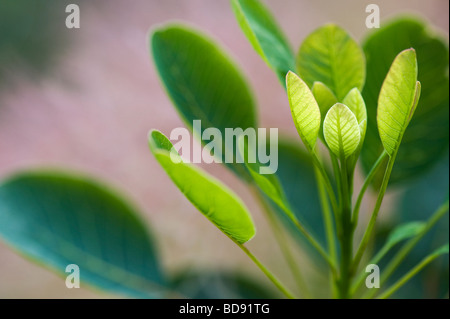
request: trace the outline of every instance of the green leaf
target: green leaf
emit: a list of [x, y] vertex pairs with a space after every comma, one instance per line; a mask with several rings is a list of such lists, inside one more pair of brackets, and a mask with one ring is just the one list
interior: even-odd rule
[[408, 49], [400, 53], [394, 61], [384, 81], [379, 95], [377, 117], [377, 122], [381, 140], [385, 149], [390, 156], [393, 156], [397, 151], [399, 147], [404, 133], [411, 119], [417, 105], [420, 94], [420, 82], [417, 81], [417, 63], [415, 49]]
[[355, 115], [359, 125], [360, 131], [360, 141], [358, 146], [351, 158], [348, 162], [348, 171], [354, 173], [354, 168], [359, 158], [360, 153], [363, 146], [367, 127], [367, 113], [365, 103], [363, 98], [360, 92], [357, 88], [353, 88], [347, 95], [344, 99], [343, 102], [352, 112]]
[[355, 87], [362, 91], [365, 80], [365, 60], [363, 52], [354, 39], [343, 29], [333, 24], [328, 24], [312, 32], [304, 41], [301, 46], [297, 58], [297, 69], [301, 78], [311, 87], [315, 81], [320, 81], [332, 90], [340, 102], [344, 98], [351, 89]]
[[286, 75], [287, 92], [293, 120], [299, 134], [303, 142], [310, 152], [314, 152], [314, 150], [317, 140], [320, 128], [321, 120], [321, 116], [319, 107], [312, 93], [304, 81], [291, 71]]
[[408, 222], [410, 223], [403, 224], [396, 227], [390, 234], [385, 244], [385, 249], [389, 249], [398, 243], [402, 241], [413, 237], [417, 235], [422, 232], [425, 227], [425, 222]]
[[324, 141], [323, 132], [323, 122], [328, 111], [334, 104], [339, 103], [333, 92], [325, 85], [321, 82], [314, 82], [313, 86], [311, 90], [316, 100], [320, 110], [321, 116], [321, 129], [319, 133], [320, 138]]
[[178, 292], [183, 296], [194, 299], [271, 299], [280, 298], [280, 296], [271, 290], [271, 288], [263, 284], [244, 274], [226, 271], [219, 271], [203, 270], [201, 271], [192, 271], [182, 272], [176, 275], [172, 281], [172, 286], [174, 290]]
[[361, 147], [363, 143], [365, 137], [367, 125], [367, 115], [366, 106], [363, 98], [360, 92], [357, 88], [353, 88], [347, 95], [342, 102], [350, 109], [357, 119], [360, 130], [361, 136], [361, 141], [359, 146]]
[[262, 58], [275, 72], [284, 86], [285, 84], [285, 77], [288, 71], [295, 70], [295, 59], [294, 54], [283, 33], [267, 8], [258, 0], [231, 0], [234, 13], [241, 28], [247, 38], [255, 50]]
[[360, 128], [357, 119], [351, 110], [345, 105], [337, 102], [328, 112], [324, 121], [324, 137], [331, 151], [340, 158], [347, 158], [355, 152], [360, 142]]
[[81, 281], [110, 292], [141, 298], [163, 298], [165, 280], [159, 266], [156, 252], [149, 233], [133, 207], [105, 187], [89, 179], [58, 172], [35, 171], [17, 174], [0, 185], [0, 235], [7, 244], [24, 255], [64, 276], [67, 264], [77, 264], [80, 268], [80, 277]]
[[[230, 58], [226, 56], [220, 48], [209, 39], [196, 31], [177, 25], [168, 25], [153, 32], [151, 36], [151, 48], [155, 65], [167, 92], [186, 125], [192, 130], [194, 120], [201, 120], [201, 132], [193, 132], [200, 136], [205, 129], [211, 127], [218, 128], [225, 137], [225, 128], [240, 128], [244, 130], [250, 127], [255, 128], [257, 124], [254, 101], [247, 84], [240, 72]], [[249, 176], [243, 165], [234, 161], [226, 164], [241, 178], [249, 179]], [[233, 149], [225, 148], [229, 145], [222, 140], [222, 162], [225, 163], [225, 153], [230, 152], [236, 156]]]
[[[449, 56], [447, 40], [441, 39], [435, 31], [419, 20], [407, 17], [384, 23], [382, 27], [373, 32], [365, 39], [363, 47], [367, 58], [367, 72], [370, 76], [366, 79], [366, 84], [362, 93], [366, 103], [368, 115], [368, 125], [365, 144], [361, 153], [361, 160], [364, 170], [367, 174], [383, 150], [377, 129], [376, 118], [377, 101], [381, 86], [392, 62], [399, 52], [412, 47], [416, 49], [418, 64], [418, 79], [422, 85], [421, 97], [415, 113], [403, 137], [390, 180], [390, 185], [406, 182], [423, 174], [443, 158], [448, 150], [449, 140], [449, 83], [448, 74]], [[377, 179], [378, 184], [382, 177], [383, 172], [381, 169]]]
[[255, 234], [256, 230], [251, 217], [245, 206], [239, 198], [229, 189], [219, 181], [208, 175], [192, 165], [182, 162], [180, 157], [173, 147], [170, 141], [159, 131], [153, 130], [149, 136], [149, 143], [150, 149], [157, 160], [175, 184], [192, 204], [207, 218], [216, 226], [230, 238], [237, 243], [242, 244], [250, 240]]
[[448, 243], [435, 250], [432, 254], [432, 255], [437, 257], [438, 256], [445, 254], [449, 254], [449, 245]]

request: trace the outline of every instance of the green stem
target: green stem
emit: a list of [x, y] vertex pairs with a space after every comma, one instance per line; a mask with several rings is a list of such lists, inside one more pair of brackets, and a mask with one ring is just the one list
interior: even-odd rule
[[[341, 175], [338, 161], [335, 155], [330, 151], [329, 151], [332, 164], [333, 170], [335, 177], [336, 181], [336, 185], [341, 185]], [[340, 200], [342, 197], [342, 191], [340, 187], [337, 187], [338, 197]], [[339, 205], [343, 204], [340, 201]], [[339, 209], [341, 208], [340, 206]]]
[[356, 270], [368, 244], [371, 237], [382, 202], [384, 198], [392, 171], [397, 153], [396, 151], [389, 160], [387, 168], [384, 175], [382, 183], [376, 203], [373, 211], [368, 225], [362, 239], [354, 259], [352, 269]]
[[[334, 226], [333, 228], [332, 212], [331, 212], [323, 180], [317, 168], [315, 168], [315, 173], [317, 182], [319, 198], [320, 198], [324, 221], [324, 226], [326, 234], [328, 251], [332, 260], [336, 263], [337, 257]], [[336, 292], [335, 282], [336, 278], [334, 278], [332, 272], [330, 277], [331, 281], [331, 286], [334, 292]]]
[[298, 267], [296, 263], [288, 242], [279, 224], [279, 222], [273, 214], [273, 210], [268, 206], [266, 199], [262, 196], [260, 192], [256, 187], [252, 187], [253, 194], [257, 198], [270, 225], [274, 234], [276, 240], [285, 258], [288, 265], [293, 276], [296, 281], [298, 287], [303, 295], [307, 298], [313, 298], [306, 284], [300, 271], [300, 267]]
[[[380, 284], [383, 285], [390, 277], [401, 263], [417, 244], [448, 211], [449, 209], [449, 202], [448, 200], [439, 207], [431, 217], [427, 223], [424, 229], [415, 237], [409, 240], [397, 253], [394, 257], [385, 268], [381, 277]], [[377, 291], [372, 290], [364, 297], [371, 298], [375, 295]]]
[[388, 298], [406, 283], [426, 266], [430, 263], [435, 259], [441, 255], [439, 254], [433, 254], [425, 258], [417, 265], [406, 274], [383, 293], [378, 299], [386, 299]]
[[343, 157], [340, 164], [341, 172], [341, 192], [342, 196], [341, 201], [341, 211], [342, 235], [340, 239], [341, 245], [340, 279], [339, 282], [339, 293], [340, 298], [346, 299], [350, 298], [350, 287], [352, 276], [353, 243], [353, 229], [351, 221], [351, 196], [348, 181], [347, 165], [346, 161]]
[[372, 182], [374, 177], [375, 177], [377, 172], [384, 160], [388, 155], [386, 151], [385, 152], [384, 150], [375, 163], [372, 167], [368, 175], [365, 180], [363, 185], [361, 189], [354, 207], [353, 213], [353, 217], [352, 222], [354, 229], [357, 227], [359, 215], [360, 208], [363, 198], [368, 187]]
[[298, 229], [308, 241], [319, 253], [325, 260], [328, 264], [330, 268], [334, 275], [336, 275], [336, 268], [334, 262], [323, 248], [312, 235], [310, 235], [308, 231], [305, 229], [292, 212], [286, 206], [280, 205], [279, 207], [282, 209]]
[[261, 270], [268, 278], [285, 296], [290, 299], [295, 299], [294, 295], [269, 271], [248, 249], [243, 245], [239, 243], [235, 242], [244, 252]]
[[333, 211], [336, 213], [339, 211], [335, 193], [334, 191], [328, 175], [324, 167], [320, 161], [316, 153], [312, 153], [313, 164], [317, 167], [323, 179], [325, 187], [329, 196]]

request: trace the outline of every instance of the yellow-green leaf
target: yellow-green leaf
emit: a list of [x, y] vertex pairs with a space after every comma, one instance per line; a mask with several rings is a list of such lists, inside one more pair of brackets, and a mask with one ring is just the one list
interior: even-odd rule
[[377, 117], [378, 128], [381, 140], [384, 148], [391, 157], [398, 149], [405, 131], [411, 119], [417, 105], [420, 94], [420, 82], [417, 81], [417, 63], [415, 49], [407, 49], [398, 54], [393, 63], [383, 83], [378, 100]]
[[171, 142], [159, 131], [153, 130], [149, 136], [149, 143], [150, 149], [157, 160], [175, 184], [192, 204], [207, 218], [224, 233], [234, 241], [240, 244], [247, 242], [254, 236], [256, 232], [254, 224], [249, 212], [242, 201], [226, 186], [216, 179], [192, 165], [179, 160], [179, 156], [173, 147]]
[[297, 58], [297, 70], [304, 81], [311, 87], [315, 81], [319, 81], [323, 83], [333, 91], [340, 103], [350, 90], [355, 87], [362, 91], [365, 80], [365, 60], [363, 52], [355, 40], [343, 29], [333, 24], [328, 24], [312, 32], [301, 45]]
[[347, 158], [355, 152], [358, 147], [360, 140], [360, 130], [356, 117], [350, 109], [345, 104], [337, 103], [330, 109], [325, 118], [324, 123], [324, 137], [331, 151], [340, 158]]
[[[321, 114], [321, 127], [323, 127], [323, 121], [328, 111], [332, 106], [338, 102], [337, 98], [334, 94], [326, 85], [321, 82], [314, 82], [313, 86], [311, 90], [318, 104]], [[319, 134], [323, 140], [323, 130], [320, 130]]]
[[287, 92], [292, 115], [297, 130], [304, 144], [310, 151], [314, 150], [317, 140], [320, 128], [321, 120], [321, 116], [319, 107], [312, 93], [305, 82], [294, 73], [290, 71], [286, 76]]
[[360, 145], [364, 141], [367, 125], [367, 115], [366, 106], [363, 98], [360, 92], [357, 88], [353, 88], [347, 95], [342, 102], [354, 113], [358, 122], [360, 129], [361, 136], [361, 140]]

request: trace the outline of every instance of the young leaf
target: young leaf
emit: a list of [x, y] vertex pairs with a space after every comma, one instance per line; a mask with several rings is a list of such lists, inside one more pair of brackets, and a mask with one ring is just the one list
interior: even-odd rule
[[420, 82], [417, 81], [417, 63], [415, 49], [409, 49], [399, 53], [392, 65], [381, 88], [378, 103], [377, 122], [381, 140], [385, 149], [391, 157], [398, 149], [405, 131], [411, 119], [417, 105], [420, 94]]
[[357, 88], [353, 88], [347, 95], [344, 99], [343, 102], [352, 112], [355, 116], [358, 122], [360, 130], [361, 136], [361, 141], [360, 145], [361, 147], [366, 133], [367, 121], [367, 113], [365, 103], [363, 98], [360, 92]]
[[[153, 32], [151, 36], [151, 48], [155, 65], [167, 92], [181, 116], [187, 126], [192, 129], [194, 120], [201, 120], [201, 132], [195, 132], [201, 135], [204, 130], [210, 127], [218, 128], [225, 137], [225, 128], [240, 128], [245, 129], [257, 126], [256, 113], [253, 98], [246, 82], [238, 69], [216, 44], [198, 32], [183, 26], [169, 25]], [[244, 165], [234, 162], [227, 165], [241, 178], [250, 179]], [[234, 149], [227, 149], [228, 144], [222, 139], [222, 162], [225, 163], [225, 154], [230, 151], [235, 156]]]
[[328, 24], [312, 32], [304, 41], [301, 46], [297, 58], [297, 69], [302, 79], [311, 87], [315, 81], [320, 81], [332, 90], [335, 94], [339, 101], [342, 101], [349, 91], [355, 87], [362, 91], [365, 80], [365, 60], [363, 52], [354, 39], [343, 29], [333, 24]]
[[113, 192], [98, 183], [87, 178], [59, 172], [41, 171], [32, 171], [18, 174], [0, 184], [0, 235], [5, 242], [16, 250], [40, 264], [50, 268], [63, 276], [68, 276], [65, 272], [68, 265], [75, 264], [79, 266], [81, 281], [112, 293], [117, 293], [136, 298], [161, 298], [165, 296], [167, 284], [159, 265], [158, 258], [152, 239], [136, 210]]
[[[334, 104], [338, 103], [337, 99], [331, 90], [325, 85], [321, 82], [314, 82], [312, 89], [312, 92], [317, 102], [320, 109], [321, 115], [321, 127], [323, 127], [323, 121], [328, 111]], [[320, 130], [319, 134], [323, 140], [323, 130]]]
[[325, 118], [323, 127], [325, 139], [331, 151], [339, 158], [347, 158], [355, 152], [360, 142], [361, 135], [360, 134], [360, 130], [357, 119], [353, 113], [345, 104], [337, 103], [329, 110]]
[[[371, 32], [365, 40], [363, 46], [367, 59], [367, 73], [371, 75], [367, 79], [362, 93], [367, 106], [368, 122], [366, 141], [361, 153], [361, 162], [364, 170], [367, 174], [383, 150], [378, 133], [376, 119], [378, 96], [384, 79], [393, 60], [399, 52], [412, 47], [416, 49], [419, 69], [418, 78], [422, 85], [422, 92], [417, 109], [403, 137], [390, 180], [391, 185], [416, 179], [443, 158], [447, 152], [449, 144], [449, 80], [448, 76], [449, 54], [447, 41], [425, 23], [418, 19], [407, 17], [401, 17], [385, 23], [382, 27]], [[377, 185], [383, 177], [383, 169], [376, 177]]]
[[295, 59], [294, 54], [284, 35], [278, 26], [267, 8], [258, 0], [231, 0], [232, 7], [238, 22], [245, 35], [255, 50], [263, 59], [275, 72], [284, 86], [285, 84], [285, 77], [288, 71], [295, 69]]
[[178, 161], [172, 161], [178, 156], [171, 143], [160, 131], [152, 130], [149, 136], [149, 147], [157, 160], [175, 184], [192, 204], [207, 218], [216, 226], [230, 238], [237, 243], [242, 244], [250, 240], [255, 234], [255, 227], [251, 217], [245, 206], [237, 196], [233, 192], [220, 182], [192, 165]]
[[293, 119], [298, 132], [303, 142], [310, 152], [314, 152], [314, 150], [317, 140], [320, 128], [321, 120], [321, 116], [319, 107], [312, 93], [304, 81], [294, 73], [290, 71], [286, 76], [287, 92], [290, 106]]

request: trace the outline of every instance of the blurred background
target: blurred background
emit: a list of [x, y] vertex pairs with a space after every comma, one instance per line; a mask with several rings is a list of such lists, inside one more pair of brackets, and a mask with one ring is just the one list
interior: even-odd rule
[[[238, 269], [264, 281], [262, 275], [235, 245], [198, 213], [171, 182], [149, 152], [146, 137], [150, 128], [157, 128], [168, 135], [173, 128], [183, 126], [160, 84], [149, 54], [148, 45], [149, 29], [171, 20], [179, 20], [198, 27], [213, 36], [235, 59], [244, 72], [255, 94], [258, 104], [261, 127], [278, 127], [283, 135], [297, 137], [285, 94], [274, 75], [254, 51], [240, 30], [227, 0], [133, 0], [64, 1], [60, 0], [0, 0], [0, 180], [19, 169], [39, 167], [60, 167], [80, 171], [109, 182], [136, 203], [156, 237], [163, 264], [169, 272], [187, 268], [222, 269]], [[354, 0], [350, 1], [265, 0], [296, 51], [306, 35], [324, 23], [335, 22], [349, 31], [358, 41], [368, 31], [365, 25], [367, 1]], [[0, 298], [102, 298], [111, 296], [89, 288], [67, 289], [63, 279], [21, 257], [0, 242]], [[203, 165], [205, 169], [220, 178], [242, 196], [252, 212], [258, 228], [258, 234], [248, 246], [285, 281], [290, 279], [271, 233], [245, 186], [228, 171], [217, 165]], [[382, 20], [403, 13], [416, 13], [423, 17], [448, 38], [449, 18], [449, 2], [445, 0], [417, 1], [396, 1], [378, 0]], [[70, 3], [79, 4], [81, 11], [81, 29], [67, 29], [65, 25], [65, 7]], [[398, 194], [393, 193], [384, 207], [388, 211], [389, 204]], [[305, 261], [306, 271], [315, 267]], [[389, 220], [389, 213], [382, 217]]]

